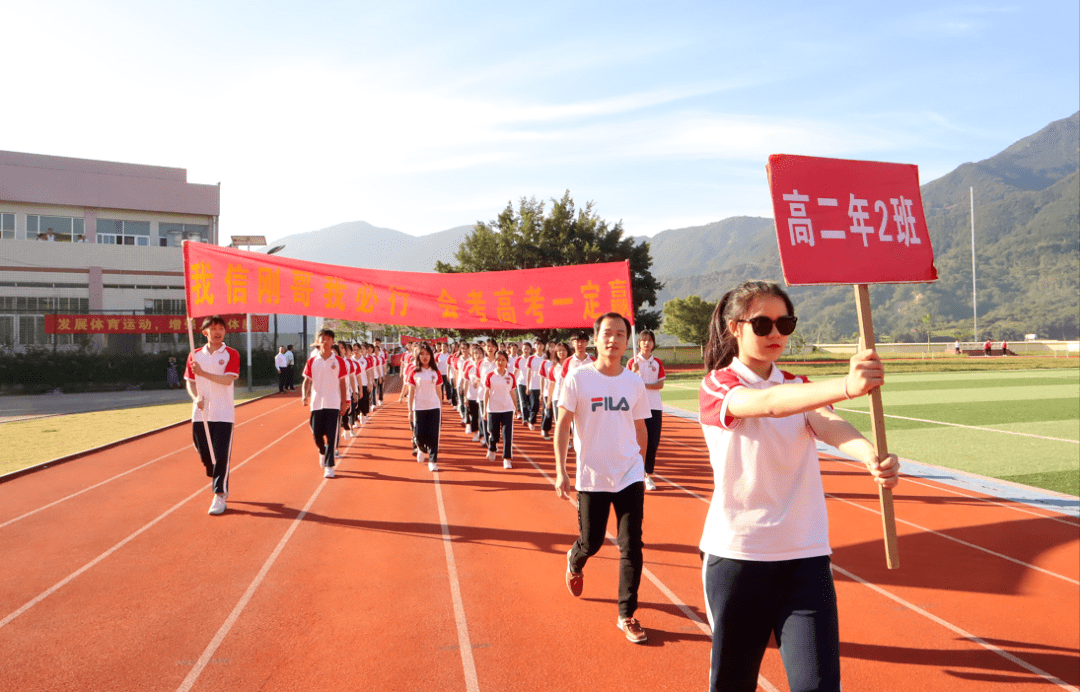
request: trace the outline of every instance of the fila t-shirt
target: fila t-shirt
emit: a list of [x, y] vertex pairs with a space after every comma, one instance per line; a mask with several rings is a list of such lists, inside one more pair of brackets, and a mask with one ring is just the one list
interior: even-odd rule
[[624, 367], [620, 375], [608, 376], [601, 373], [591, 364], [574, 369], [564, 379], [559, 406], [574, 413], [574, 447], [577, 457], [575, 490], [590, 492], [618, 492], [636, 482], [644, 482], [644, 465], [637, 438], [635, 421], [649, 418], [651, 414], [642, 379]]
[[[209, 350], [209, 343], [189, 355], [185, 371], [185, 379], [195, 381], [198, 393], [204, 398], [204, 410], [199, 410], [197, 404], [193, 403], [192, 421], [197, 422], [203, 421], [203, 412], [207, 414], [206, 421], [235, 423], [234, 398], [234, 388], [233, 383], [239, 375], [240, 359], [239, 354], [236, 350], [224, 345], [212, 354]], [[228, 375], [233, 379], [226, 385], [213, 382], [205, 378], [196, 378], [192, 366], [194, 359], [206, 373], [217, 375]]]
[[831, 554], [828, 539], [828, 519], [816, 443], [805, 412], [779, 418], [736, 418], [728, 413], [728, 394], [741, 387], [762, 390], [781, 385], [797, 386], [808, 381], [805, 377], [791, 375], [773, 366], [768, 379], [762, 379], [736, 358], [729, 367], [711, 372], [703, 379], [699, 393], [700, 419], [714, 474], [714, 490], [700, 543], [701, 550], [712, 555], [744, 560], [779, 561]]
[[439, 391], [443, 381], [442, 376], [437, 369], [429, 368], [414, 368], [406, 380], [413, 389], [413, 410], [426, 410], [437, 409], [441, 407]]
[[310, 402], [310, 411], [325, 409], [340, 409], [342, 404], [339, 386], [339, 380], [347, 376], [347, 366], [343, 358], [332, 353], [329, 358], [324, 359], [320, 355], [309, 358], [304, 369], [304, 377], [312, 381], [312, 390]]
[[[636, 364], [636, 371], [646, 385], [653, 384], [662, 381], [666, 378], [664, 367], [661, 361], [655, 357], [645, 358], [639, 354], [633, 360]], [[646, 389], [646, 394], [649, 400], [651, 410], [663, 410], [663, 406], [661, 394], [659, 390], [654, 390]]]
[[509, 369], [501, 376], [496, 369], [488, 374], [485, 380], [485, 387], [490, 393], [487, 411], [491, 413], [501, 413], [515, 410], [513, 399], [513, 393], [516, 389], [516, 379]]

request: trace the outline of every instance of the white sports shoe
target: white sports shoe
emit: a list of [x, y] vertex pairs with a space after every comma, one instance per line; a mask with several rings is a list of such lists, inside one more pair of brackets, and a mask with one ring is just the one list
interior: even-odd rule
[[513, 469], [512, 464], [510, 459], [503, 459], [503, 468], [506, 469]]
[[331, 466], [327, 466], [324, 471], [324, 478], [335, 478], [335, 469]]
[[491, 450], [490, 449], [487, 453], [486, 458], [490, 461], [495, 461], [496, 457], [496, 455], [495, 451]]
[[656, 490], [656, 485], [650, 476], [646, 476], [645, 481], [645, 489], [651, 491]]
[[474, 433], [472, 437], [472, 441], [476, 442], [479, 441], [479, 433], [477, 432], [478, 433]]
[[211, 505], [207, 514], [214, 515], [221, 515], [226, 509], [226, 505], [225, 498], [220, 494], [215, 494]]
[[472, 433], [471, 426], [467, 424], [465, 427], [465, 434], [467, 434], [467, 435]]
[[428, 463], [428, 465], [429, 471], [433, 472], [437, 472], [439, 470], [437, 466], [436, 462], [432, 461]]
[[416, 457], [418, 463], [422, 463], [426, 460], [426, 456], [422, 451], [418, 450], [417, 450]]

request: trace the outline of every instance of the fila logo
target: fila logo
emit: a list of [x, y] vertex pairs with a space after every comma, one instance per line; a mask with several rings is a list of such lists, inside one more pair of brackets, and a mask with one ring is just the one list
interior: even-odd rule
[[600, 408], [609, 411], [629, 411], [630, 407], [625, 397], [620, 398], [618, 403], [614, 402], [613, 397], [599, 397], [591, 399], [591, 411], [595, 411]]

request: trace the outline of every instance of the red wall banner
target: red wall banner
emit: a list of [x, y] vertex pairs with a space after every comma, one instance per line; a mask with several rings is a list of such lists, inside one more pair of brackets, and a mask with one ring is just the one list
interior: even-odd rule
[[828, 284], [916, 283], [936, 281], [937, 275], [923, 210], [916, 165], [772, 154], [767, 167], [779, 247], [785, 280], [788, 285]]
[[591, 326], [596, 317], [610, 311], [618, 312], [634, 322], [628, 261], [499, 272], [445, 274], [383, 271], [322, 264], [194, 242], [184, 242], [184, 266], [188, 311], [194, 317], [223, 312], [262, 312], [302, 315], [385, 324], [465, 329], [521, 330]]
[[[165, 315], [143, 315], [65, 314], [63, 315], [45, 315], [45, 332], [49, 334], [135, 334], [158, 333], [187, 333], [187, 328], [185, 316]], [[225, 319], [228, 332], [246, 332], [246, 315], [221, 315]], [[265, 333], [269, 331], [269, 315], [252, 315], [252, 332]], [[196, 319], [194, 328], [197, 333], [202, 320]]]
[[447, 343], [448, 341], [447, 337], [442, 337], [429, 339], [420, 338], [402, 334], [399, 338], [400, 345], [405, 346], [411, 343], [420, 341], [431, 344], [434, 343]]

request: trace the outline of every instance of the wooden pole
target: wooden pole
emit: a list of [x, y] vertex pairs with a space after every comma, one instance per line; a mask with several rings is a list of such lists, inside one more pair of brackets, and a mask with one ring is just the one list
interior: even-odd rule
[[[892, 491], [879, 485], [878, 490], [883, 526], [887, 568], [892, 569], [899, 569], [899, 560]], [[875, 336], [873, 327], [868, 285], [860, 284], [854, 286], [860, 333], [860, 350], [875, 348]], [[889, 454], [887, 444], [881, 395], [880, 386], [869, 392], [871, 415], [871, 427], [874, 445], [879, 460], [885, 459]]]

